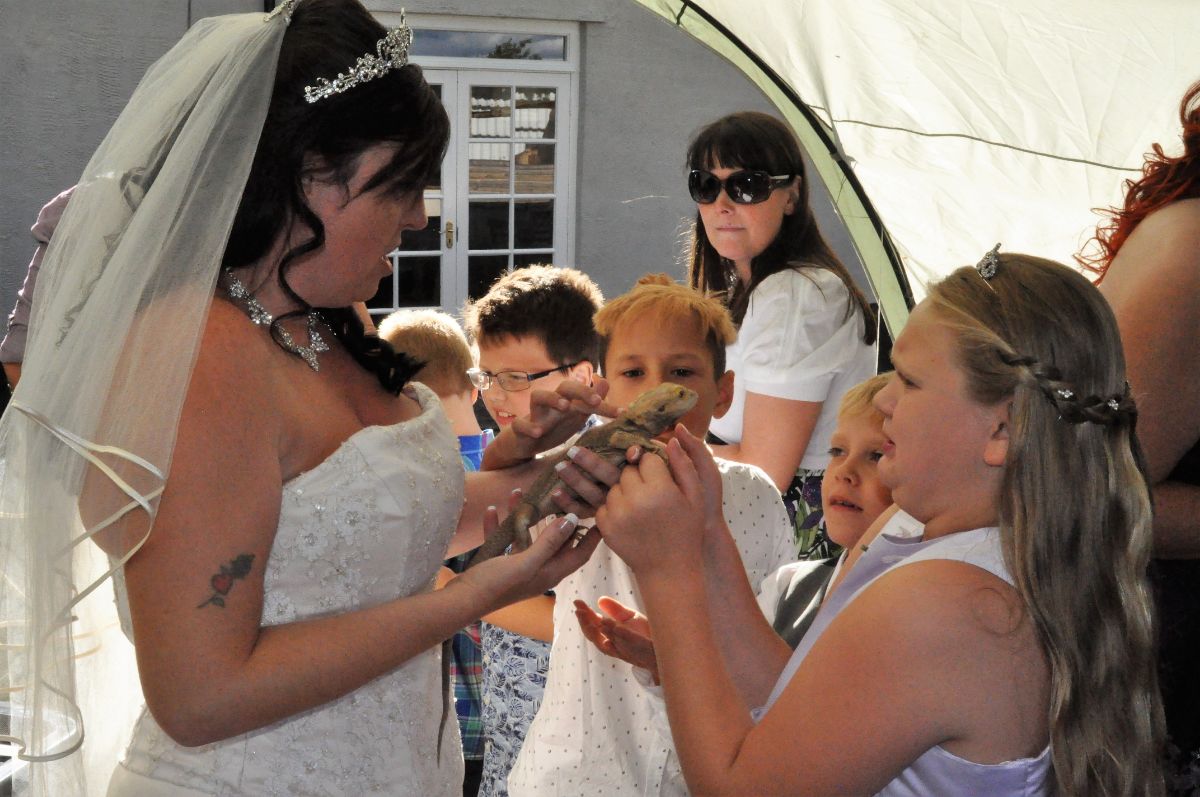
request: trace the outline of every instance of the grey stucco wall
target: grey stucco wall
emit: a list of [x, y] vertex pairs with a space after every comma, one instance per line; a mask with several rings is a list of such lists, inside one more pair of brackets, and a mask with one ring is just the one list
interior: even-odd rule
[[[687, 138], [702, 125], [726, 113], [742, 109], [773, 110], [763, 94], [723, 58], [631, 0], [494, 0], [485, 5], [459, 0], [367, 0], [371, 9], [425, 13], [581, 21], [580, 117], [577, 167], [576, 264], [594, 277], [608, 297], [622, 293], [647, 271], [665, 271], [681, 277], [679, 230], [694, 215], [694, 207], [686, 193], [682, 160]], [[41, 204], [74, 182], [146, 68], [175, 42], [193, 20], [210, 14], [263, 9], [259, 0], [8, 0], [0, 7], [0, 119], [0, 303], [0, 324], [10, 310], [34, 245], [28, 231]], [[853, 271], [860, 267], [820, 184], [813, 184], [813, 201], [823, 230]]]
[[29, 231], [42, 204], [75, 182], [147, 68], [179, 39], [192, 20], [212, 14], [263, 9], [261, 0], [5, 0], [0, 5], [0, 101], [0, 279], [0, 331], [12, 306], [35, 245]]

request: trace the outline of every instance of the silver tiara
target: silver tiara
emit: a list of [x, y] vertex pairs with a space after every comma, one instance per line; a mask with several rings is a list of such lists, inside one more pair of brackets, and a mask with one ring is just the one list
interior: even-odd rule
[[311, 104], [327, 97], [345, 92], [355, 86], [383, 76], [393, 69], [398, 69], [408, 64], [408, 52], [413, 40], [413, 33], [411, 28], [405, 24], [404, 15], [402, 10], [400, 25], [390, 31], [376, 43], [375, 54], [366, 54], [358, 58], [355, 66], [346, 73], [340, 73], [331, 81], [325, 78], [318, 78], [315, 86], [306, 86], [304, 90], [307, 102]]
[[278, 5], [269, 13], [264, 17], [264, 21], [269, 21], [274, 18], [281, 15], [284, 17], [284, 25], [290, 24], [292, 14], [294, 10], [297, 0], [285, 0]]

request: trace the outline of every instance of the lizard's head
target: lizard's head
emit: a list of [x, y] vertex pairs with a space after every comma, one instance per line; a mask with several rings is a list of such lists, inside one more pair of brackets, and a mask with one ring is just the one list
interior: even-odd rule
[[638, 396], [628, 407], [624, 414], [653, 437], [668, 429], [680, 418], [696, 405], [698, 397], [696, 392], [680, 385], [665, 382]]

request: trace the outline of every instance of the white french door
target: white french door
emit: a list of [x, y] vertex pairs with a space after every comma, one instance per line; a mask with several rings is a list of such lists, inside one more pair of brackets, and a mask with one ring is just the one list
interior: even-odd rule
[[455, 314], [469, 297], [477, 299], [500, 273], [532, 263], [569, 264], [574, 163], [573, 86], [571, 74], [500, 70], [427, 68], [424, 75], [440, 96], [451, 121], [451, 139], [439, 176], [425, 193], [429, 224], [425, 231], [405, 234], [401, 247], [390, 255], [395, 268], [393, 276], [381, 282], [379, 292], [368, 304], [376, 317], [401, 307], [436, 307]]

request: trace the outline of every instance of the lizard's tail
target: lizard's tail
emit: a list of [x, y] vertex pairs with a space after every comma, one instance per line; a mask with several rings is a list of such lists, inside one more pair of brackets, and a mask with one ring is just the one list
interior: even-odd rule
[[467, 569], [503, 553], [510, 545], [514, 537], [515, 513], [510, 513], [493, 534], [487, 536], [484, 542], [477, 550], [467, 565]]
[[451, 676], [451, 659], [453, 655], [453, 637], [443, 641], [441, 645], [441, 673], [442, 707], [441, 717], [439, 725], [437, 745], [437, 762], [440, 767], [442, 748], [446, 725], [451, 712], [452, 699], [451, 695], [453, 688]]
[[523, 500], [501, 523], [498, 529], [492, 534], [487, 536], [483, 544], [478, 548], [468, 564], [467, 569], [496, 556], [503, 554], [512, 544], [515, 550], [521, 550], [530, 543], [528, 527], [536, 518], [536, 509]]

